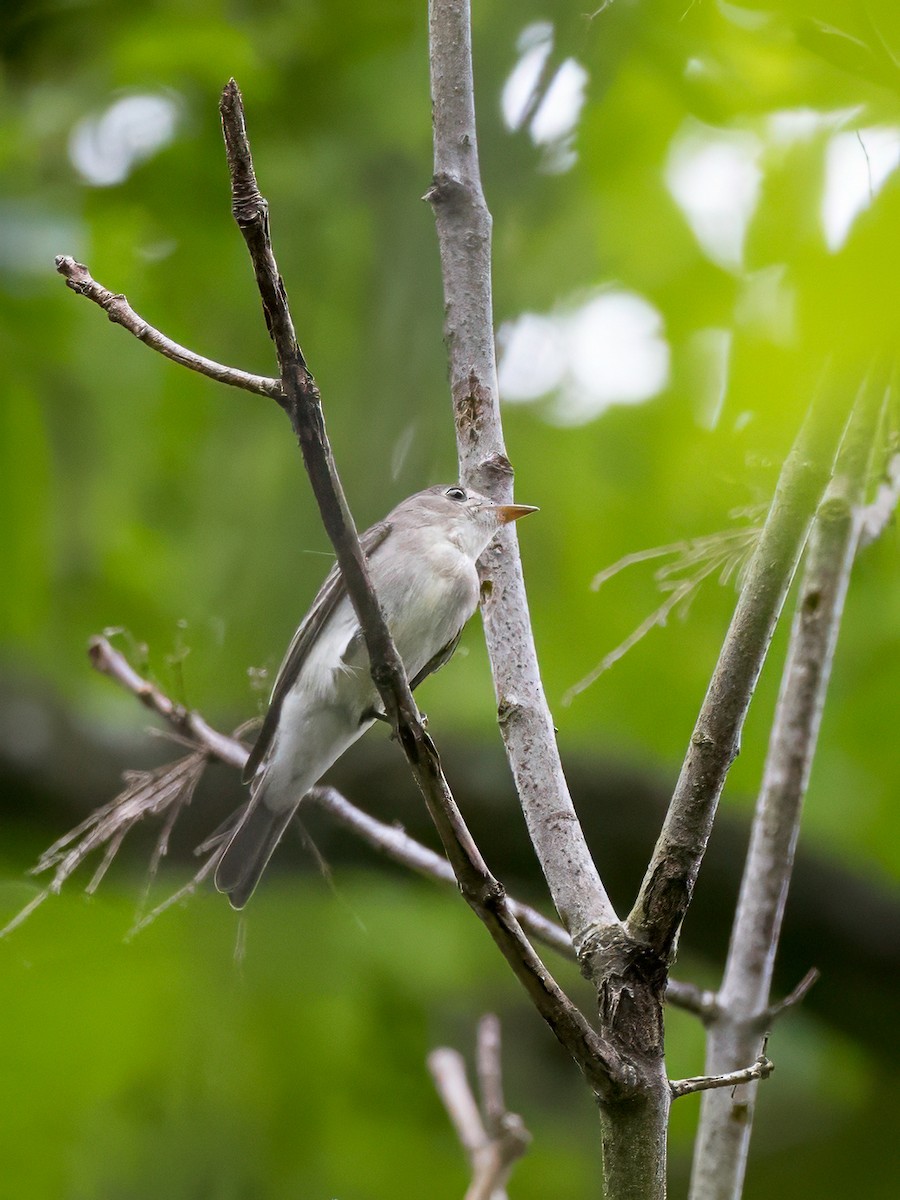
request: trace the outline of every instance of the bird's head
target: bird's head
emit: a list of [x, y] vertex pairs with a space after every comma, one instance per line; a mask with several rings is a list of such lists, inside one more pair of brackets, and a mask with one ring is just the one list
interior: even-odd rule
[[431, 487], [403, 501], [389, 516], [388, 520], [434, 528], [436, 535], [442, 535], [474, 560], [478, 558], [502, 526], [538, 510], [532, 506], [513, 504], [499, 504], [469, 488], [455, 484]]

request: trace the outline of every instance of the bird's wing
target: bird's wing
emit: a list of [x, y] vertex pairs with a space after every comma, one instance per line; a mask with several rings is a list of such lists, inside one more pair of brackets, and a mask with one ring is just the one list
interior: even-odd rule
[[[423, 668], [409, 682], [410, 690], [414, 691], [429, 675], [439, 670], [449, 661], [456, 649], [464, 627], [462, 626], [453, 638], [427, 662]], [[380, 701], [376, 706], [364, 712], [363, 720], [369, 720], [374, 719], [389, 722]], [[362, 640], [362, 630], [357, 630], [344, 657], [347, 658]]]
[[452, 656], [456, 649], [462, 633], [463, 627], [462, 625], [453, 638], [432, 657], [410, 682], [410, 690], [415, 690], [424, 679], [444, 666]]
[[[272, 743], [278, 724], [284, 699], [294, 684], [311, 647], [346, 591], [339, 567], [335, 564], [326, 578], [306, 616], [293, 637], [275, 680], [266, 715], [257, 740], [249, 756], [243, 772], [243, 782], [250, 782]], [[373, 526], [360, 537], [360, 545], [367, 558], [385, 542], [393, 527], [388, 521], [382, 521]]]

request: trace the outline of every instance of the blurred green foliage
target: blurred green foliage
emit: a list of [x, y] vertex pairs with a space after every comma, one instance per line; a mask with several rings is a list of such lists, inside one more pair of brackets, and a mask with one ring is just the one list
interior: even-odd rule
[[[211, 384], [158, 358], [70, 294], [52, 271], [53, 254], [72, 253], [174, 339], [230, 364], [269, 374], [273, 363], [242, 243], [231, 222], [216, 110], [220, 86], [233, 74], [243, 88], [255, 160], [302, 343], [322, 388], [336, 458], [361, 527], [413, 490], [455, 475], [434, 222], [423, 203], [431, 162], [425, 1], [176, 4], [7, 0], [0, 16], [0, 579], [0, 653], [5, 666], [48, 679], [85, 719], [115, 730], [144, 724], [131, 702], [85, 669], [88, 636], [116, 626], [166, 687], [219, 723], [238, 722], [260, 706], [247, 668], [274, 666], [328, 565], [327, 548], [285, 419], [274, 404]], [[733, 511], [764, 505], [826, 357], [832, 355], [852, 387], [877, 353], [894, 348], [898, 310], [900, 14], [894, 0], [801, 0], [779, 4], [618, 0], [589, 21], [576, 3], [475, 4], [479, 136], [485, 187], [495, 221], [495, 312], [505, 345], [522, 313], [563, 321], [601, 291], [634, 293], [655, 308], [670, 363], [665, 383], [643, 403], [613, 404], [574, 425], [559, 391], [505, 407], [506, 432], [520, 499], [543, 510], [520, 531], [539, 652], [563, 747], [631, 757], [674, 776], [734, 602], [733, 587], [708, 584], [686, 616], [653, 633], [567, 708], [560, 698], [660, 602], [648, 565], [590, 592], [591, 576], [624, 554], [729, 527]], [[436, 1035], [467, 1043], [480, 1005], [498, 1004], [512, 1027], [511, 1099], [539, 1135], [516, 1180], [516, 1196], [597, 1195], [595, 1127], [576, 1078], [536, 1060], [554, 1054], [471, 920], [412, 886], [392, 892], [373, 879], [348, 884], [368, 935], [326, 894], [269, 894], [250, 913], [247, 963], [233, 966], [231, 914], [210, 897], [121, 947], [127, 903], [113, 889], [89, 906], [72, 897], [45, 910], [4, 946], [3, 1012], [15, 1046], [6, 1057], [2, 1194], [21, 1196], [364, 1196], [461, 1194], [465, 1173], [422, 1066]], [[887, 880], [900, 873], [894, 734], [900, 645], [897, 534], [894, 527], [861, 557], [853, 581], [806, 817], [807, 842]], [[826, 1196], [840, 1192], [841, 1152], [877, 1142], [877, 1068], [797, 1020], [784, 1042], [791, 1065], [768, 1090], [748, 1196]], [[569, 133], [542, 143], [504, 121], [503, 98], [528, 28], [547, 49], [544, 82], [571, 59], [586, 72], [584, 102]], [[685, 154], [705, 148], [729, 155], [750, 198], [737, 244], [698, 235], [671, 181]], [[492, 738], [493, 694], [476, 622], [453, 664], [422, 691], [432, 727]], [[745, 804], [759, 781], [784, 634], [759, 689], [724, 804]], [[131, 129], [118, 179], [97, 181], [114, 159], [101, 120], [127, 97], [153, 98], [173, 123], [168, 138]], [[530, 1067], [548, 1072], [565, 1115], [531, 1112]], [[676, 1018], [672, 1055], [685, 1075], [699, 1069], [699, 1036]], [[858, 197], [838, 245], [822, 214], [826, 195]], [[792, 1144], [783, 1124], [802, 1108], [810, 1115]], [[867, 1197], [894, 1194], [874, 1164]], [[686, 1101], [675, 1130], [684, 1154], [692, 1111]], [[721, 380], [710, 345], [728, 348]]]

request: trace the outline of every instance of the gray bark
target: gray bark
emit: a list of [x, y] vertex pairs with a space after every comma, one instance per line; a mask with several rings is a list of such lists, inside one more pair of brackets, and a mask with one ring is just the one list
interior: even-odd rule
[[[706, 1071], [711, 1074], [734, 1070], [757, 1054], [773, 1017], [768, 998], [799, 830], [803, 803], [816, 744], [849, 578], [861, 528], [862, 500], [882, 397], [880, 388], [869, 383], [857, 402], [832, 480], [814, 521], [753, 828], [717, 1013], [709, 1025]], [[694, 1161], [690, 1200], [738, 1200], [742, 1192], [758, 1085], [753, 1081], [731, 1091], [713, 1091], [704, 1096]]]

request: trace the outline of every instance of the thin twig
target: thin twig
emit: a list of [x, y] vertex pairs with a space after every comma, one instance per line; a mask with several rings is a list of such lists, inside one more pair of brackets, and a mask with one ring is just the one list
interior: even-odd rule
[[[330, 787], [316, 787], [309, 792], [305, 801], [325, 811], [342, 825], [360, 837], [377, 852], [425, 877], [450, 887], [458, 888], [458, 881], [447, 859], [423, 845], [397, 826], [383, 823], [354, 805], [335, 789]], [[575, 958], [570, 937], [562, 927], [533, 908], [508, 896], [507, 902], [514, 916], [530, 935], [568, 958]]]
[[[831, 479], [815, 518], [775, 715], [719, 1000], [720, 1011], [710, 1025], [706, 1066], [710, 1074], [730, 1070], [753, 1053], [760, 1035], [784, 1009], [800, 1001], [818, 975], [811, 971], [785, 1001], [771, 1007], [769, 993], [802, 814], [802, 807], [814, 754], [844, 602], [859, 538], [864, 492], [884, 400], [884, 380], [873, 378], [865, 382], [857, 398]], [[742, 1102], [741, 1121], [735, 1121], [728, 1096], [705, 1097], [695, 1151], [691, 1200], [720, 1200], [740, 1193], [749, 1149], [755, 1098], [752, 1094]]]
[[232, 190], [232, 210], [250, 253], [268, 327], [276, 349], [284, 394], [282, 403], [297, 437], [325, 529], [334, 547], [347, 590], [364, 635], [374, 681], [390, 721], [410, 765], [467, 902], [480, 917], [543, 1017], [598, 1091], [608, 1090], [611, 1076], [623, 1069], [617, 1057], [603, 1042], [550, 974], [526, 938], [507, 901], [502, 887], [489, 870], [463, 820], [444, 777], [436, 749], [424, 726], [372, 585], [352, 517], [333, 460], [325, 428], [319, 391], [299, 346], [269, 236], [268, 205], [260, 193], [253, 168], [240, 93], [233, 79], [224, 89], [220, 105]]
[[275, 347], [284, 394], [280, 402], [289, 417], [302, 451], [305, 466], [325, 529], [333, 545], [350, 598], [364, 634], [375, 684], [386, 705], [386, 711], [405, 749], [424, 740], [424, 729], [369, 575], [356, 527], [334, 462], [326, 431], [319, 390], [297, 340], [284, 284], [274, 256], [269, 230], [268, 203], [260, 192], [254, 171], [240, 92], [233, 78], [223, 90], [220, 110], [231, 182], [233, 215], [247, 245], [261, 297], [266, 324]]
[[813, 967], [809, 970], [792, 990], [783, 999], [769, 1005], [765, 1017], [765, 1028], [769, 1029], [776, 1019], [792, 1008], [802, 1003], [806, 996], [822, 975], [818, 968]]
[[476, 1100], [468, 1081], [464, 1059], [457, 1050], [447, 1047], [439, 1047], [429, 1054], [427, 1061], [435, 1086], [454, 1127], [458, 1140], [470, 1159], [487, 1140], [487, 1135]]
[[499, 1020], [491, 1014], [486, 1014], [478, 1024], [477, 1059], [480, 1099], [480, 1107], [469, 1084], [464, 1061], [458, 1052], [449, 1048], [438, 1048], [428, 1056], [428, 1065], [436, 1087], [470, 1164], [472, 1179], [464, 1200], [506, 1200], [505, 1186], [515, 1162], [526, 1152], [531, 1139], [520, 1116], [507, 1110], [503, 1097]]
[[673, 1100], [694, 1092], [736, 1087], [741, 1085], [768, 1078], [774, 1070], [774, 1064], [762, 1053], [753, 1065], [742, 1069], [717, 1075], [693, 1077], [671, 1082], [670, 1087]]
[[[434, 135], [434, 181], [425, 197], [433, 206], [439, 240], [446, 314], [445, 325], [461, 480], [494, 499], [509, 502], [513, 491], [513, 472], [505, 448], [499, 411], [491, 293], [491, 221], [480, 179], [476, 133], [469, 0], [429, 0], [431, 82]], [[481, 577], [491, 581], [490, 597], [481, 608], [492, 669], [501, 731], [531, 837], [558, 912], [578, 951], [591, 931], [617, 923], [617, 916], [599, 877], [574, 808], [560, 761], [553, 723], [541, 682], [515, 532], [510, 530], [490, 547], [480, 562]]]
[[479, 1021], [476, 1046], [476, 1064], [482, 1108], [486, 1126], [491, 1136], [497, 1137], [502, 1132], [502, 1123], [507, 1111], [503, 1093], [501, 1047], [501, 1029], [499, 1019], [493, 1014], [485, 1014]]
[[[664, 626], [673, 611], [678, 610], [678, 616], [685, 617], [693, 600], [706, 578], [720, 569], [719, 583], [725, 585], [738, 567], [744, 563], [760, 533], [758, 526], [723, 531], [703, 537], [628, 554], [598, 573], [591, 582], [591, 588], [596, 591], [607, 581], [628, 567], [659, 557], [675, 555], [674, 561], [664, 565], [655, 572], [656, 587], [668, 594], [661, 604], [652, 612], [618, 645], [612, 650], [585, 676], [563, 694], [562, 703], [568, 705], [628, 652], [656, 626]], [[685, 578], [677, 577], [687, 571]]]
[[709, 1024], [717, 1015], [719, 1008], [718, 993], [713, 990], [701, 988], [693, 984], [668, 978], [665, 997], [668, 1004], [694, 1014], [705, 1024]]
[[741, 731], [780, 611], [805, 544], [812, 517], [830, 474], [839, 427], [832, 395], [823, 387], [818, 393], [783, 468], [765, 526], [754, 551], [725, 641], [690, 741], [688, 752], [637, 900], [627, 924], [636, 938], [669, 957], [691, 897], [727, 773], [738, 751]]
[[138, 698], [142, 703], [160, 716], [179, 734], [205, 749], [211, 755], [230, 766], [242, 769], [246, 761], [248, 750], [242, 743], [215, 730], [197, 714], [175, 703], [156, 686], [136, 672], [124, 656], [114, 649], [106, 637], [96, 636], [90, 639], [88, 650], [90, 662], [95, 669], [112, 678]]
[[257, 394], [277, 398], [281, 393], [281, 383], [276, 379], [254, 375], [210, 360], [176, 343], [144, 320], [132, 309], [124, 295], [112, 292], [92, 278], [87, 267], [69, 256], [60, 255], [55, 258], [56, 270], [66, 279], [68, 288], [90, 300], [106, 311], [110, 321], [121, 326], [149, 347], [174, 362], [214, 380]]

